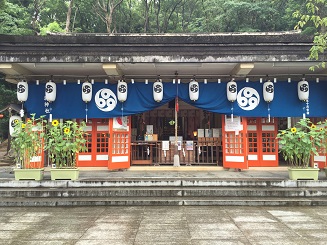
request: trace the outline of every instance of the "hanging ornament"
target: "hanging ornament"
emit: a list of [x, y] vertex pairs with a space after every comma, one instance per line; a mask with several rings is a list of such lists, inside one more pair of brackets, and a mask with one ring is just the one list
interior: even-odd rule
[[127, 83], [123, 80], [119, 80], [117, 86], [117, 92], [118, 100], [121, 102], [125, 102], [127, 99]]
[[303, 107], [303, 118], [306, 118], [306, 111], [308, 115], [309, 113], [309, 83], [303, 77], [303, 80], [299, 82], [298, 83], [298, 97], [300, 101], [306, 102], [306, 106]]
[[227, 98], [231, 103], [231, 120], [233, 123], [233, 108], [234, 110], [233, 105], [234, 101], [236, 101], [237, 97], [237, 85], [233, 78], [231, 81], [227, 83]]
[[303, 79], [302, 81], [298, 82], [298, 96], [299, 100], [303, 101], [307, 101], [309, 98], [309, 86], [308, 82]]
[[[52, 110], [51, 106], [51, 102], [54, 102], [56, 99], [56, 85], [51, 79], [50, 81], [46, 83], [45, 88], [45, 98], [49, 103], [50, 101], [50, 106], [49, 110], [51, 111]], [[52, 122], [52, 113], [50, 113], [49, 117], [49, 121]]]
[[26, 102], [28, 98], [28, 85], [26, 81], [25, 80], [21, 80], [23, 81], [18, 82], [17, 87], [17, 99], [22, 103], [22, 107], [20, 111], [20, 116], [23, 117], [24, 117], [24, 111], [23, 106], [24, 102]]
[[163, 84], [161, 79], [157, 79], [155, 83], [153, 85], [153, 97], [156, 102], [161, 102], [163, 98]]
[[189, 96], [190, 100], [194, 101], [198, 100], [199, 96], [199, 86], [198, 82], [194, 79], [191, 79], [190, 83], [189, 84]]
[[269, 79], [268, 81], [264, 83], [263, 88], [263, 96], [265, 101], [267, 102], [268, 106], [268, 122], [270, 122], [270, 102], [272, 102], [274, 98], [274, 83], [272, 83]]
[[56, 83], [54, 83], [51, 79], [50, 81], [46, 83], [45, 88], [45, 96], [47, 101], [50, 102], [54, 102], [56, 99]]
[[17, 87], [17, 97], [18, 101], [22, 102], [26, 102], [28, 98], [28, 85], [26, 81], [25, 80], [21, 80], [23, 81], [18, 82]]
[[127, 99], [127, 93], [128, 89], [127, 84], [124, 80], [118, 80], [117, 89], [117, 96], [119, 101], [122, 102], [121, 109], [122, 113], [121, 115], [122, 119], [124, 116], [124, 112], [123, 114], [124, 109], [123, 104]]
[[176, 112], [179, 112], [179, 103], [178, 98], [176, 95], [175, 102], [175, 108]]
[[10, 136], [13, 136], [14, 132], [15, 125], [20, 121], [21, 121], [21, 117], [16, 115], [12, 116], [11, 116], [9, 120], [9, 130]]
[[82, 85], [82, 100], [86, 103], [90, 102], [92, 99], [92, 85], [89, 81], [85, 81]]
[[86, 123], [88, 119], [88, 104], [92, 99], [92, 85], [89, 81], [85, 81], [82, 85], [82, 99], [86, 104], [86, 109], [85, 107], [86, 115]]

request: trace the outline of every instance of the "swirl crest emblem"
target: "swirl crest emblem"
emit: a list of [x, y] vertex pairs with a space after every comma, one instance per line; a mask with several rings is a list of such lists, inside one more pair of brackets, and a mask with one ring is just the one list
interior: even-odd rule
[[244, 87], [246, 88], [241, 89], [238, 94], [237, 97], [237, 102], [240, 108], [247, 111], [255, 109], [259, 104], [260, 100], [260, 97], [258, 93], [255, 89], [248, 87]]
[[97, 107], [102, 111], [107, 112], [111, 111], [116, 107], [117, 103], [117, 98], [115, 94], [109, 89], [102, 89], [98, 91], [95, 96], [95, 102]]

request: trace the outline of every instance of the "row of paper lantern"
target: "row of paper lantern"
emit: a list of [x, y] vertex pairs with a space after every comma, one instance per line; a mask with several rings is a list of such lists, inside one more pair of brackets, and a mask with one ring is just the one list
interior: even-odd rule
[[[28, 85], [26, 81], [20, 81], [17, 85], [17, 97], [18, 101], [23, 102], [27, 101], [28, 95]], [[264, 100], [268, 103], [272, 101], [274, 97], [274, 82], [268, 81], [263, 84], [263, 94]], [[309, 98], [309, 85], [307, 81], [303, 80], [303, 81], [298, 82], [298, 96], [301, 101], [307, 101]], [[50, 102], [55, 101], [56, 97], [56, 84], [52, 81], [48, 81], [45, 86], [45, 99]], [[127, 96], [128, 88], [127, 83], [123, 80], [119, 80], [117, 87], [117, 97], [120, 102], [124, 102], [127, 100]], [[92, 100], [92, 84], [87, 81], [82, 84], [82, 99], [86, 104]], [[227, 99], [232, 102], [236, 101], [237, 97], [237, 83], [233, 80], [227, 83]], [[153, 85], [153, 97], [155, 101], [160, 102], [163, 98], [163, 84], [160, 78]], [[199, 83], [195, 80], [192, 79], [189, 85], [189, 96], [190, 100], [194, 101], [198, 100], [199, 96]]]
[[[26, 81], [20, 81], [17, 85], [17, 97], [18, 101], [23, 102], [27, 101], [28, 97], [28, 85]], [[45, 99], [49, 102], [54, 102], [56, 99], [56, 84], [52, 81], [48, 81], [45, 86]], [[117, 87], [117, 97], [120, 102], [124, 102], [127, 100], [128, 84], [123, 80], [119, 80]], [[162, 101], [163, 97], [163, 84], [161, 79], [160, 79], [153, 83], [153, 96], [154, 100], [158, 102]], [[82, 84], [82, 100], [87, 103], [92, 100], [92, 84], [87, 81]], [[192, 80], [189, 85], [189, 93], [190, 99], [194, 101], [198, 100], [199, 96], [199, 86], [198, 81]]]
[[[263, 84], [263, 97], [265, 102], [269, 103], [273, 101], [274, 97], [274, 83], [270, 81], [268, 81]], [[299, 82], [297, 87], [298, 89], [298, 96], [299, 100], [304, 101], [308, 101], [309, 99], [309, 83], [304, 80]], [[227, 83], [227, 99], [231, 102], [232, 102], [236, 101], [237, 97], [237, 83], [233, 80]]]

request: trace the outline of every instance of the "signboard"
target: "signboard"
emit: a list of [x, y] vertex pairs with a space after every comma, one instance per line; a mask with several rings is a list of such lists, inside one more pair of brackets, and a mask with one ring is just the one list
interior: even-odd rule
[[186, 150], [193, 150], [193, 141], [186, 141]]
[[116, 130], [129, 131], [128, 118], [129, 117], [126, 116], [122, 117], [117, 117], [113, 118], [113, 130]]
[[162, 141], [162, 150], [169, 150], [169, 141]]
[[225, 131], [233, 131], [237, 132], [243, 129], [243, 125], [241, 123], [241, 117], [235, 116], [237, 117], [231, 118], [227, 118], [226, 116], [225, 121]]

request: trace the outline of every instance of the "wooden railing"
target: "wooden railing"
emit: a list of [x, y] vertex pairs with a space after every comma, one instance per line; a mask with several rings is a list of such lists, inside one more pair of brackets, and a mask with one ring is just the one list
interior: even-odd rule
[[[221, 142], [220, 138], [214, 138], [205, 137], [197, 139], [199, 141], [183, 141], [179, 147], [178, 153], [181, 165], [222, 165], [220, 160], [221, 156]], [[163, 141], [136, 141], [131, 143], [131, 165], [173, 165], [174, 161], [174, 157], [175, 147], [174, 142], [169, 142], [169, 149], [167, 149], [167, 145], [163, 145]]]

